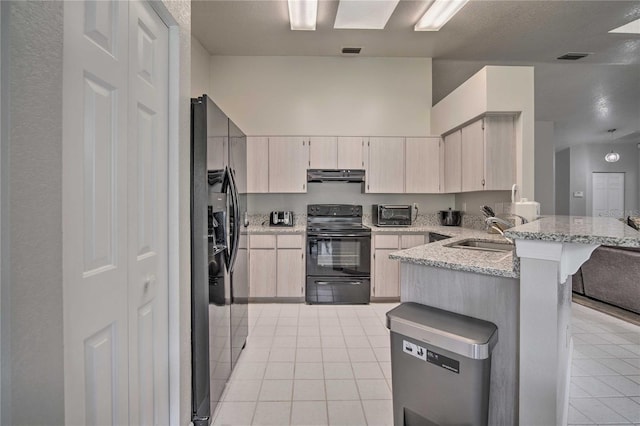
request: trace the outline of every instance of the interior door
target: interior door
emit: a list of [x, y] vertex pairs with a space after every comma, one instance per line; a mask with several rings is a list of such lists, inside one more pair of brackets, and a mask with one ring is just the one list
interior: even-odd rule
[[65, 2], [64, 18], [63, 85], [63, 229], [65, 414], [66, 424], [168, 424], [167, 186], [167, 109], [168, 31], [147, 3], [112, 1]]
[[620, 218], [624, 216], [624, 173], [606, 173], [594, 172], [592, 175], [592, 216], [597, 217], [609, 217]]
[[68, 425], [128, 424], [128, 303], [127, 154], [127, 99], [129, 63], [127, 40], [129, 36], [128, 4], [120, 1], [84, 1], [64, 3], [63, 100], [63, 285], [64, 320], [65, 418]]
[[129, 344], [130, 424], [141, 425], [168, 424], [168, 302], [167, 203], [168, 183], [167, 179], [168, 145], [168, 28], [146, 1], [129, 2], [129, 95], [128, 184], [129, 290]]

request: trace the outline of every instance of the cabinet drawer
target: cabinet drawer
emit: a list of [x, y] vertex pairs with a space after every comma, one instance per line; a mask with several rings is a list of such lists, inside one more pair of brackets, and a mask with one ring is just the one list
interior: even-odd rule
[[276, 235], [265, 235], [255, 234], [250, 236], [249, 241], [249, 247], [253, 249], [258, 248], [275, 249], [276, 245]]
[[425, 244], [425, 235], [401, 235], [400, 240], [400, 245], [401, 249], [405, 249]]
[[299, 249], [303, 248], [303, 240], [302, 235], [277, 235], [277, 246], [279, 249], [284, 248], [294, 248]]
[[399, 245], [399, 235], [376, 235], [374, 243], [375, 249], [398, 249]]

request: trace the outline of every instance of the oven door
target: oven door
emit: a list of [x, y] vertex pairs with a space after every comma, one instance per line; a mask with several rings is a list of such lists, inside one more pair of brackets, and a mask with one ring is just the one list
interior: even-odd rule
[[364, 235], [350, 234], [314, 233], [309, 233], [307, 237], [307, 276], [319, 276], [370, 277], [370, 234]]

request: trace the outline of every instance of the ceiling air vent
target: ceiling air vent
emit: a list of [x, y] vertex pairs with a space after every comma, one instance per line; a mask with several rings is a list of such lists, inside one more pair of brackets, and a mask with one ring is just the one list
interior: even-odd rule
[[342, 50], [342, 54], [345, 55], [356, 55], [360, 54], [361, 50], [361, 48], [359, 47], [343, 47]]
[[559, 60], [573, 60], [573, 61], [581, 59], [586, 57], [590, 55], [590, 53], [569, 52], [557, 58]]

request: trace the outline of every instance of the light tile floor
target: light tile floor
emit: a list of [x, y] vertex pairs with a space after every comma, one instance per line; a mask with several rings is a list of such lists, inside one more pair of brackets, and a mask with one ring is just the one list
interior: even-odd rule
[[[253, 304], [249, 308], [250, 338], [228, 385], [214, 419], [214, 425], [392, 425], [391, 374], [388, 331], [385, 326], [385, 313], [397, 304], [373, 304], [366, 306], [324, 306], [297, 304]], [[569, 425], [596, 424], [640, 424], [640, 328], [574, 303], [573, 308], [574, 352], [569, 419]]]

